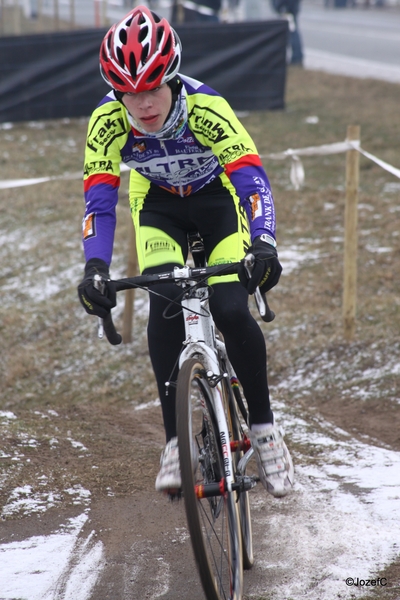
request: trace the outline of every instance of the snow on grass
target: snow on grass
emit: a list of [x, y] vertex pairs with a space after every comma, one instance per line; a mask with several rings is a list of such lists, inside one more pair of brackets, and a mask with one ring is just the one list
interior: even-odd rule
[[28, 515], [34, 513], [42, 513], [62, 503], [60, 494], [49, 491], [50, 492], [34, 492], [30, 485], [26, 485], [24, 486], [16, 487], [12, 492], [9, 497], [6, 504], [1, 511], [1, 517], [3, 518], [8, 517], [14, 514], [21, 514]]
[[[298, 394], [305, 396], [326, 390], [329, 385], [329, 381], [336, 381], [337, 391], [344, 396], [350, 395], [353, 399], [357, 398], [363, 401], [380, 397], [387, 397], [393, 402], [399, 403], [400, 399], [394, 395], [388, 379], [399, 376], [400, 370], [399, 358], [395, 351], [391, 355], [383, 354], [379, 348], [370, 347], [365, 351], [361, 351], [353, 356], [344, 353], [341, 359], [335, 356], [335, 360], [330, 359], [327, 351], [322, 352], [311, 361], [309, 356], [305, 358], [305, 364], [300, 360], [291, 366], [291, 372], [286, 373], [286, 378], [275, 386], [279, 390], [291, 390], [295, 389]], [[368, 361], [373, 357], [376, 366], [363, 368], [363, 360]], [[381, 385], [386, 380], [384, 389]]]
[[[261, 549], [256, 559], [269, 574], [269, 591], [271, 599], [305, 597], [309, 600], [330, 600], [337, 597], [344, 599], [354, 598], [355, 589], [346, 585], [345, 578], [373, 579], [377, 572], [399, 555], [398, 530], [398, 516], [400, 509], [400, 453], [353, 440], [348, 434], [322, 419], [307, 422], [293, 415], [282, 405], [275, 402], [274, 406], [277, 423], [286, 429], [288, 445], [292, 441], [302, 450], [294, 455], [296, 479], [295, 491], [281, 502], [286, 511], [277, 507], [273, 512], [257, 510], [257, 504], [253, 513], [253, 528], [259, 532], [265, 530]], [[260, 588], [251, 590], [255, 597], [264, 591]], [[284, 575], [289, 569], [292, 575], [289, 579]], [[270, 539], [275, 541], [271, 550]]]
[[89, 598], [94, 585], [104, 565], [103, 546], [101, 542], [94, 543], [92, 532], [86, 539], [78, 538], [88, 517], [85, 512], [77, 517], [68, 520], [66, 524], [61, 524], [59, 530], [49, 535], [43, 536], [34, 536], [22, 541], [11, 542], [0, 545], [0, 592], [2, 600], [52, 600], [56, 597], [61, 597], [65, 600], [85, 600]]

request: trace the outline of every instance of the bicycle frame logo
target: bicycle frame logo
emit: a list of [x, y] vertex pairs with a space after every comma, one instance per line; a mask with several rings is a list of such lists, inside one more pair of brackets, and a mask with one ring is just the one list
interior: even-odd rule
[[228, 446], [225, 434], [225, 432], [220, 432], [221, 445], [224, 464], [224, 468], [226, 477], [230, 477], [231, 474], [230, 469], [230, 455], [228, 450]]
[[199, 316], [197, 315], [188, 315], [186, 318], [186, 322], [187, 322], [189, 326], [197, 324], [199, 320]]

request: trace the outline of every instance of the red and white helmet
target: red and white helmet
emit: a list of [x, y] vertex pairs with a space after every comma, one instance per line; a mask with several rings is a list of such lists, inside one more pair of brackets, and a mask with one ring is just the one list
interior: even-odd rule
[[124, 93], [137, 93], [153, 89], [170, 80], [176, 75], [179, 69], [181, 60], [181, 43], [177, 34], [165, 18], [161, 18], [144, 6], [138, 6], [129, 12], [120, 22], [113, 25], [104, 38], [100, 50], [100, 70], [104, 79], [112, 88]]

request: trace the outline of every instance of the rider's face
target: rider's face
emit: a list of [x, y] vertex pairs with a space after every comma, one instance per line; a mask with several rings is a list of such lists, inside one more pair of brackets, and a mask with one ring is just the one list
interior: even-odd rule
[[172, 93], [170, 88], [167, 84], [163, 84], [154, 90], [131, 94], [124, 94], [122, 98], [123, 103], [137, 123], [146, 131], [150, 133], [154, 133], [161, 129], [165, 122], [171, 107], [172, 101]]

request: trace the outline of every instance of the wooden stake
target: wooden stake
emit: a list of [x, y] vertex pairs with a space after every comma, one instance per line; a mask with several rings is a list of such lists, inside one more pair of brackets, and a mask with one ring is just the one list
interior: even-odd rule
[[[346, 158], [346, 196], [344, 232], [344, 271], [343, 304], [344, 336], [347, 342], [354, 340], [355, 328], [356, 306], [357, 268], [357, 258], [358, 236], [357, 228], [358, 214], [359, 163], [359, 152], [356, 150], [348, 150]], [[347, 131], [347, 139], [351, 141], [354, 140], [360, 140], [360, 126], [348, 126]]]
[[[134, 289], [130, 289], [125, 292], [125, 304], [123, 316], [123, 325], [122, 338], [124, 343], [132, 343], [132, 335], [134, 311]], [[129, 230], [129, 252], [127, 270], [127, 276], [130, 277], [137, 275], [137, 257], [136, 250], [135, 231], [132, 223]]]

